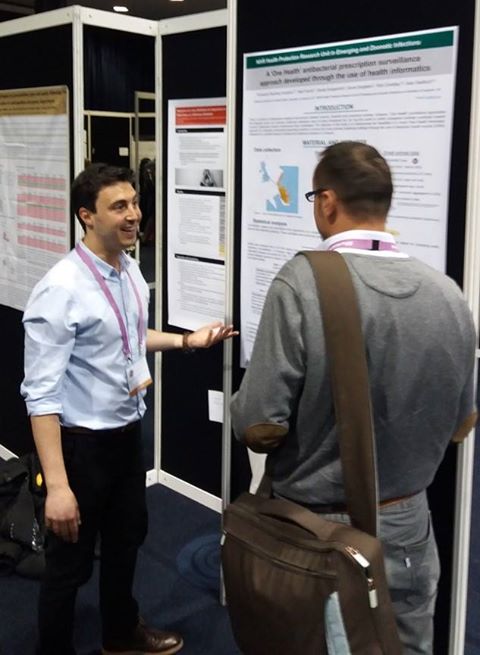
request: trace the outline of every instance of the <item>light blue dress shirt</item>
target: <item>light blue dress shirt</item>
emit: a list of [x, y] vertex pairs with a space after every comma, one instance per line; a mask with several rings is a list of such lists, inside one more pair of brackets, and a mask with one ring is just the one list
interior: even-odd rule
[[[118, 320], [98, 282], [76, 252], [72, 251], [55, 265], [36, 285], [28, 301], [23, 320], [25, 331], [25, 377], [21, 386], [21, 393], [25, 399], [29, 416], [57, 414], [63, 426], [82, 426], [95, 430], [121, 427], [142, 417], [145, 411], [144, 390], [130, 398], [127, 380], [127, 360], [122, 350], [122, 340]], [[87, 253], [104, 279], [118, 306], [126, 326], [133, 361], [144, 355], [148, 315], [149, 289], [134, 259], [122, 253], [120, 273], [91, 252], [84, 244], [79, 245]], [[143, 346], [140, 345], [138, 331], [139, 310], [132, 284], [133, 280], [143, 305]]]

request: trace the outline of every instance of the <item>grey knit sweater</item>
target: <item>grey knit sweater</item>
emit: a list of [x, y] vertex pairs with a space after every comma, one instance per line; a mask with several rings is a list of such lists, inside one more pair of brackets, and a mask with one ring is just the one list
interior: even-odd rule
[[[451, 279], [413, 258], [378, 258], [362, 254], [344, 253], [358, 296], [367, 351], [376, 440], [380, 499], [387, 499], [420, 491], [430, 484], [453, 434], [474, 410], [473, 377], [475, 334], [471, 315], [458, 287]], [[288, 432], [281, 444], [267, 458], [267, 469], [273, 480], [274, 491], [279, 495], [308, 504], [342, 502], [344, 497], [321, 317], [313, 274], [305, 257], [297, 256], [288, 262], [275, 278], [267, 295], [251, 359], [239, 391], [234, 396], [231, 406], [233, 428], [238, 439], [243, 440], [248, 427], [258, 423], [270, 423], [283, 426]]]

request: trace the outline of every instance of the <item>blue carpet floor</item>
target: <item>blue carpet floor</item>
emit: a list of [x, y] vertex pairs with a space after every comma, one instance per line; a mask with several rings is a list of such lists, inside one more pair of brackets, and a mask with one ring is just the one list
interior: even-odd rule
[[[150, 521], [149, 535], [139, 555], [135, 591], [144, 618], [152, 625], [174, 629], [183, 635], [185, 644], [181, 655], [240, 655], [234, 642], [226, 609], [219, 604], [220, 515], [159, 485], [147, 489]], [[0, 655], [33, 655], [36, 631], [36, 607], [39, 583], [16, 576], [0, 578]], [[93, 577], [80, 591], [77, 602], [75, 643], [78, 655], [97, 655], [100, 647], [100, 626], [97, 611], [97, 588], [98, 572], [96, 567]]]

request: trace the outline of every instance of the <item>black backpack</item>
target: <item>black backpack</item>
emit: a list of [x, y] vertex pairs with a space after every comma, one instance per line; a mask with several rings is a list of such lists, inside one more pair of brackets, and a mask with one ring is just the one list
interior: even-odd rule
[[44, 567], [44, 540], [45, 536], [44, 517], [44, 508], [45, 496], [43, 480], [38, 460], [35, 454], [28, 454], [18, 458], [0, 461], [0, 575], [7, 575], [14, 572], [30, 577], [37, 578], [42, 575]]

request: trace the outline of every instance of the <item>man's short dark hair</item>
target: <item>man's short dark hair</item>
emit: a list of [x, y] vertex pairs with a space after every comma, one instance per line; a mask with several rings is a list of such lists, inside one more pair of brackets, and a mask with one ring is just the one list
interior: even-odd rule
[[113, 185], [120, 182], [127, 182], [134, 185], [134, 173], [128, 168], [114, 166], [103, 163], [94, 163], [86, 167], [74, 180], [71, 189], [71, 208], [85, 230], [85, 227], [78, 214], [80, 208], [84, 207], [92, 212], [96, 212], [96, 203], [99, 192], [102, 188]]
[[333, 189], [349, 213], [353, 216], [365, 219], [371, 216], [375, 218], [386, 216], [390, 207], [393, 189], [390, 169], [386, 161], [374, 147], [360, 142], [350, 141], [343, 141], [327, 147], [315, 169], [313, 177], [315, 189], [322, 188]]

